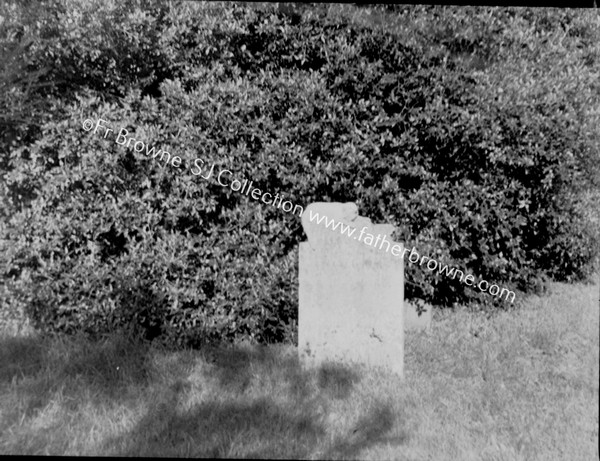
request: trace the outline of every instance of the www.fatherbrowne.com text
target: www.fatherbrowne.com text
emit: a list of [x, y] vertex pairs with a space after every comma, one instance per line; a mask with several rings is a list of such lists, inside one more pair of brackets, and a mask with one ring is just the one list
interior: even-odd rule
[[[404, 259], [408, 249], [389, 241], [385, 235], [378, 234], [375, 238], [373, 234], [366, 232], [367, 227], [362, 228], [358, 236], [354, 235], [358, 228], [347, 224], [330, 219], [326, 216], [320, 216], [319, 213], [309, 209], [309, 220], [318, 224], [325, 222], [325, 227], [332, 230], [339, 229], [341, 234], [350, 237], [354, 236], [354, 239], [379, 249], [385, 249], [382, 247], [386, 244], [385, 251]], [[428, 270], [433, 272], [437, 269], [439, 273], [454, 278], [460, 272], [459, 280], [469, 286], [476, 286], [482, 291], [501, 298], [505, 295], [507, 301], [512, 295], [511, 303], [515, 301], [515, 293], [505, 288], [500, 289], [497, 285], [490, 285], [486, 280], [482, 280], [475, 285], [475, 277], [471, 274], [465, 275], [463, 271], [440, 264], [438, 261], [427, 256], [420, 256], [413, 246], [407, 258], [412, 265], [417, 263], [421, 266], [427, 261], [426, 266]]]

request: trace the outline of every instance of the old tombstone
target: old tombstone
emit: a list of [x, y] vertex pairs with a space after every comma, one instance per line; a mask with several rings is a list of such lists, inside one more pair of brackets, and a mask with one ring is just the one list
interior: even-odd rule
[[[392, 241], [390, 237], [395, 228], [391, 225], [371, 223], [370, 219], [358, 216], [357, 208], [354, 203], [318, 203], [309, 204], [302, 214], [302, 224], [309, 241], [300, 243], [299, 262], [299, 339], [298, 348], [301, 360], [308, 365], [329, 361], [351, 362], [384, 367], [403, 377], [404, 354], [403, 260], [399, 255], [402, 250], [402, 244]], [[318, 218], [323, 216], [335, 222], [328, 228], [324, 220], [318, 224]], [[341, 223], [339, 228], [332, 229], [334, 223]], [[342, 233], [341, 224], [349, 227]], [[373, 246], [373, 240], [380, 243]]]

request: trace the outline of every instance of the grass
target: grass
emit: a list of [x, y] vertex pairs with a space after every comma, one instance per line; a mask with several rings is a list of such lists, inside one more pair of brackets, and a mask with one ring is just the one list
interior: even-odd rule
[[431, 333], [408, 333], [406, 339], [406, 378], [404, 382], [382, 371], [328, 364], [314, 370], [302, 370], [291, 346], [258, 347], [247, 345], [197, 351], [170, 352], [116, 335], [94, 344], [82, 338], [47, 338], [3, 335], [0, 343], [0, 454], [103, 455], [257, 458], [452, 460], [589, 460], [598, 458], [599, 285], [553, 284], [550, 296], [530, 298], [524, 310], [487, 315], [466, 310], [435, 311]]

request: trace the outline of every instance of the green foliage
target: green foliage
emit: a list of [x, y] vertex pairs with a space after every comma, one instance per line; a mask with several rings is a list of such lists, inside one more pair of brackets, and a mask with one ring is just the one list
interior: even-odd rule
[[25, 30], [16, 23], [16, 17], [12, 21], [8, 20], [0, 14], [0, 61], [2, 65], [0, 69], [0, 173], [8, 169], [8, 149], [30, 141], [39, 133], [39, 123], [45, 119], [44, 111], [49, 107], [47, 103], [39, 94], [40, 90], [47, 86], [42, 80], [47, 69], [41, 68], [33, 69], [29, 52], [35, 43], [35, 39], [31, 31]]
[[[55, 86], [46, 92], [53, 100], [52, 118], [41, 125], [38, 137], [11, 148], [3, 175], [2, 198], [7, 204], [7, 222], [0, 227], [1, 238], [12, 243], [3, 254], [4, 277], [16, 297], [26, 303], [31, 317], [40, 329], [97, 333], [130, 325], [145, 337], [176, 345], [198, 345], [205, 341], [253, 339], [262, 342], [294, 340], [296, 316], [297, 244], [303, 237], [299, 218], [190, 173], [196, 157], [231, 171], [238, 180], [248, 179], [265, 192], [282, 193], [294, 203], [305, 206], [314, 201], [357, 201], [362, 215], [398, 225], [400, 240], [429, 256], [494, 283], [527, 292], [543, 286], [545, 278], [578, 279], [593, 273], [600, 237], [579, 202], [586, 192], [600, 186], [598, 111], [598, 21], [573, 11], [407, 8], [390, 14], [402, 25], [393, 31], [315, 9], [290, 13], [278, 8], [216, 3], [114, 2], [88, 3], [73, 1], [61, 4], [46, 1], [41, 8], [53, 11], [29, 26], [39, 39], [28, 55], [32, 69], [48, 68]], [[445, 276], [407, 265], [407, 295], [435, 303], [474, 302], [499, 305], [498, 300]], [[114, 143], [115, 139], [81, 129], [85, 118], [106, 120], [112, 129], [126, 128], [134, 138], [183, 158], [179, 169]], [[558, 20], [561, 32], [544, 25]]]

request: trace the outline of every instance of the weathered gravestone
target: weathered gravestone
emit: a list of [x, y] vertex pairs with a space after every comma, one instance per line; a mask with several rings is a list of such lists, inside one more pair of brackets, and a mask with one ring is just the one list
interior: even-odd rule
[[[390, 240], [395, 227], [385, 224], [372, 224], [369, 218], [359, 217], [355, 203], [326, 203], [318, 202], [308, 206], [302, 215], [302, 224], [309, 241], [300, 243], [299, 260], [299, 341], [298, 348], [301, 360], [308, 365], [313, 365], [326, 361], [352, 362], [387, 368], [403, 377], [404, 353], [403, 260], [400, 256], [403, 245]], [[343, 234], [340, 229], [342, 224], [350, 227]], [[328, 229], [325, 221], [336, 220]], [[327, 217], [319, 224], [317, 215]], [[337, 223], [341, 223], [339, 228], [331, 229]]]

